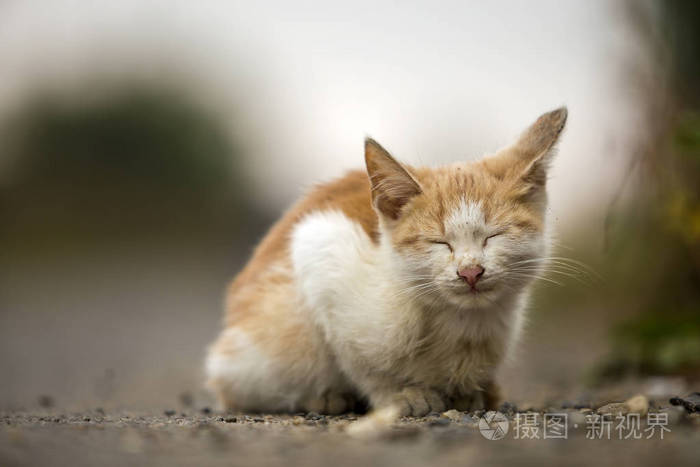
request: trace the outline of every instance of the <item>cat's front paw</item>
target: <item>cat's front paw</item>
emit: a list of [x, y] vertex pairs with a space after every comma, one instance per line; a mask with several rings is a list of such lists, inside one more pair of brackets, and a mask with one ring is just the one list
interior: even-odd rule
[[435, 390], [415, 387], [408, 387], [391, 397], [391, 403], [398, 408], [399, 416], [411, 416], [418, 417], [423, 416], [431, 412], [443, 412], [446, 408], [445, 400], [441, 394]]

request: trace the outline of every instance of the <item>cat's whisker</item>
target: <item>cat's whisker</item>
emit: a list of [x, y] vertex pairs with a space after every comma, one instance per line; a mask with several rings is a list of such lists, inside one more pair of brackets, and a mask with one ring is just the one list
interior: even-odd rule
[[439, 290], [439, 287], [435, 287], [435, 288], [425, 290], [418, 294], [414, 297], [412, 298], [416, 299], [420, 298], [431, 293], [436, 291]]
[[552, 279], [539, 275], [535, 275], [523, 273], [513, 272], [515, 273], [511, 273], [507, 274], [510, 276], [514, 276], [523, 279], [529, 279], [542, 280], [559, 286], [563, 286], [563, 284]]
[[594, 283], [603, 279], [599, 275], [592, 271], [574, 266], [574, 265], [555, 263], [544, 263], [540, 264], [536, 263], [530, 264], [523, 264], [515, 266], [511, 266], [511, 270], [524, 270], [541, 272], [545, 273], [550, 272], [562, 275], [569, 275], [573, 278], [588, 283]]
[[574, 271], [566, 269], [552, 268], [541, 267], [543, 268], [513, 268], [512, 271], [517, 272], [529, 272], [554, 273], [568, 276], [574, 278], [581, 278], [586, 277], [586, 274], [579, 271]]
[[398, 298], [407, 296], [411, 296], [413, 298], [424, 291], [433, 287], [433, 284], [428, 284], [421, 287], [417, 287], [408, 289], [405, 289], [394, 295], [394, 298]]
[[422, 283], [409, 287], [405, 288], [393, 295], [393, 298], [401, 297], [413, 292], [421, 292], [425, 289], [428, 289], [433, 286], [437, 289], [438, 285], [433, 281]]
[[422, 279], [431, 279], [434, 277], [431, 275], [426, 275], [422, 276], [408, 276], [397, 278], [398, 281], [405, 282], [409, 282]]
[[552, 274], [567, 277], [585, 284], [591, 285], [595, 282], [591, 276], [587, 272], [568, 268], [562, 268], [555, 266], [543, 266], [541, 267], [519, 267], [511, 269], [512, 272], [534, 273], [543, 274], [541, 275]]
[[592, 267], [581, 261], [570, 258], [558, 256], [549, 256], [545, 257], [517, 261], [510, 264], [510, 266], [515, 266], [533, 263], [545, 265], [550, 264], [555, 264], [563, 267], [567, 267], [582, 271], [600, 278], [601, 277]]

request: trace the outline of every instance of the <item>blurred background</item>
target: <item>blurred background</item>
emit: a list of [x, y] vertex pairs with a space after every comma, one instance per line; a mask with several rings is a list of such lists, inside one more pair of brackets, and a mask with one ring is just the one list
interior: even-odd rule
[[362, 138], [371, 134], [404, 162], [428, 165], [475, 159], [509, 143], [541, 113], [566, 103], [570, 118], [550, 177], [551, 222], [559, 255], [584, 263], [572, 276], [551, 274], [552, 283], [538, 287], [520, 355], [502, 374], [506, 397], [521, 404], [548, 398], [581, 398], [602, 385], [660, 394], [682, 392], [700, 377], [700, 42], [700, 3], [691, 1], [592, 1], [298, 2], [49, 1], [40, 3], [1, 0], [0, 9], [0, 410], [38, 406], [147, 408], [210, 404], [201, 386], [204, 351], [219, 329], [224, 289], [270, 224], [312, 184], [363, 165]]

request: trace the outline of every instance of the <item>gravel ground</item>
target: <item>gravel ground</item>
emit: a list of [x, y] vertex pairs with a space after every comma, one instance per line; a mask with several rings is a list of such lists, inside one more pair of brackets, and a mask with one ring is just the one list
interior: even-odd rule
[[[431, 414], [421, 418], [404, 418], [386, 431], [361, 439], [349, 435], [345, 429], [361, 416], [351, 414], [331, 417], [316, 414], [278, 415], [250, 415], [217, 413], [205, 408], [184, 413], [168, 410], [160, 414], [95, 410], [66, 414], [52, 408], [34, 412], [6, 412], [0, 414], [0, 466], [45, 465], [150, 465], [292, 465], [309, 466], [332, 465], [336, 467], [348, 465], [438, 465], [443, 463], [540, 465], [544, 463], [583, 465], [697, 465], [700, 461], [700, 413], [692, 413], [661, 400], [650, 402], [650, 413], [663, 413], [669, 418], [663, 440], [659, 430], [648, 440], [646, 417], [641, 418], [642, 439], [620, 439], [613, 425], [610, 439], [589, 439], [585, 416], [596, 413], [586, 404], [562, 404], [546, 408], [522, 410], [507, 402], [500, 409], [509, 420], [510, 431], [502, 440], [487, 440], [480, 432], [479, 423], [483, 414], [452, 411]], [[526, 412], [539, 414], [556, 412], [567, 414], [568, 439], [543, 439], [541, 423], [536, 431], [540, 439], [515, 439], [515, 417]]]

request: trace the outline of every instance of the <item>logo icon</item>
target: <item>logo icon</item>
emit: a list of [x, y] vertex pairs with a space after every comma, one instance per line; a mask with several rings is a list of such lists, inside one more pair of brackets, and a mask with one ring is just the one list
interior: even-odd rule
[[486, 439], [493, 440], [499, 440], [504, 438], [508, 432], [509, 428], [509, 422], [507, 418], [503, 413], [495, 411], [488, 411], [483, 415], [479, 421], [479, 429], [481, 433]]

